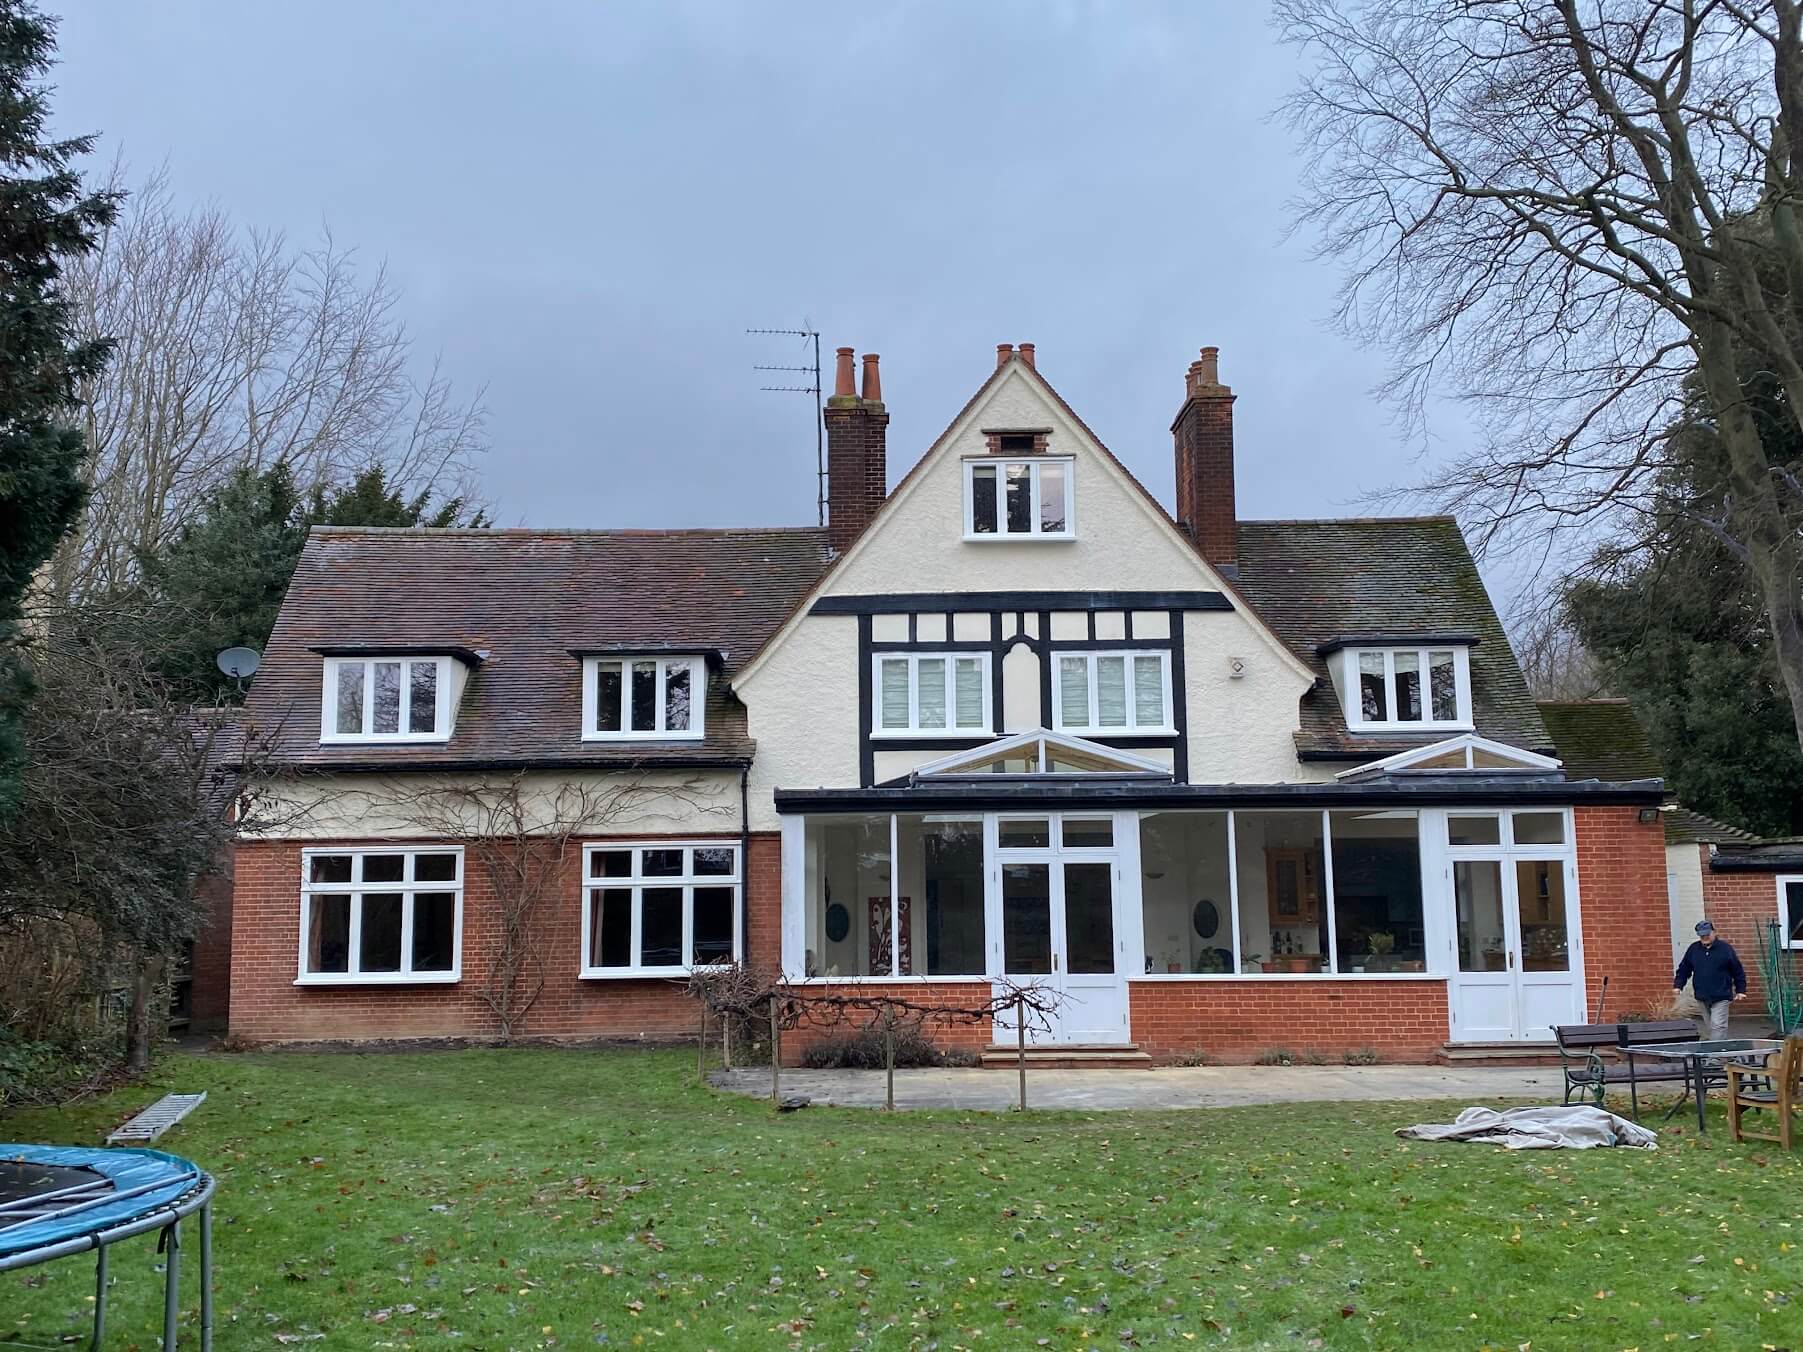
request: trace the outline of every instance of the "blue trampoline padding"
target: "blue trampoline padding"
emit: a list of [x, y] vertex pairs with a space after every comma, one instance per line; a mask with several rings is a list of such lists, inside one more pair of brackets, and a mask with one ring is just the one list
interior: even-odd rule
[[116, 1200], [106, 1200], [68, 1216], [30, 1222], [0, 1231], [0, 1257], [38, 1248], [127, 1222], [174, 1203], [197, 1187], [206, 1179], [202, 1169], [187, 1159], [151, 1149], [72, 1147], [0, 1143], [0, 1159], [91, 1169], [113, 1181], [115, 1194], [143, 1188], [137, 1195]]

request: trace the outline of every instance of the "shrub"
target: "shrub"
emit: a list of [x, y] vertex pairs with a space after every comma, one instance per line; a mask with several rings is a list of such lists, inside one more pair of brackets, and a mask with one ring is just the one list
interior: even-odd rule
[[1210, 1055], [1205, 1049], [1195, 1048], [1177, 1054], [1170, 1063], [1175, 1067], [1184, 1068], [1207, 1066], [1210, 1062]]
[[1318, 1066], [1326, 1064], [1326, 1059], [1318, 1050], [1308, 1049], [1303, 1052], [1302, 1057], [1303, 1063], [1312, 1066]]
[[0, 1026], [0, 1109], [23, 1104], [48, 1104], [58, 1102], [102, 1077], [116, 1059], [116, 1047], [93, 1040], [46, 1041], [26, 1039]]
[[1294, 1065], [1298, 1058], [1294, 1052], [1286, 1048], [1273, 1048], [1261, 1053], [1256, 1060], [1256, 1064], [1271, 1066], [1287, 1066]]
[[[885, 1065], [884, 1037], [880, 1027], [871, 1025], [860, 1029], [813, 1043], [803, 1051], [802, 1063], [806, 1068], [835, 1069], [843, 1068], [882, 1069]], [[894, 1064], [898, 1067], [926, 1067], [946, 1064], [946, 1057], [928, 1040], [917, 1026], [899, 1024], [894, 1031]]]
[[1344, 1063], [1349, 1066], [1362, 1066], [1379, 1064], [1381, 1057], [1377, 1050], [1367, 1046], [1346, 1051], [1344, 1055]]

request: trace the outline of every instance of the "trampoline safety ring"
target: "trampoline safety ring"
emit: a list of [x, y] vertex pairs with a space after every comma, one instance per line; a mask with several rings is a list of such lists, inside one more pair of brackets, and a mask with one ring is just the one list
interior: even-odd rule
[[212, 1341], [211, 1204], [215, 1180], [187, 1159], [155, 1150], [0, 1144], [0, 1273], [91, 1251], [97, 1253], [93, 1348], [100, 1348], [105, 1337], [109, 1245], [152, 1231], [160, 1232], [158, 1251], [166, 1254], [163, 1336], [164, 1352], [176, 1348], [183, 1218], [199, 1212], [200, 1348], [210, 1352]]

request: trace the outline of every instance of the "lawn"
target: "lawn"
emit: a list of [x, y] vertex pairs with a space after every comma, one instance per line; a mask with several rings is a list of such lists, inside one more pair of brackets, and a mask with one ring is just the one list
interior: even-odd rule
[[[210, 1100], [163, 1143], [216, 1172], [217, 1347], [707, 1348], [1358, 1347], [1553, 1349], [1803, 1347], [1803, 1159], [1678, 1127], [1657, 1151], [1505, 1152], [1488, 1146], [1399, 1142], [1392, 1129], [1459, 1105], [1308, 1105], [1161, 1113], [901, 1114], [814, 1109], [773, 1118], [765, 1104], [696, 1087], [691, 1054], [518, 1050], [416, 1054], [171, 1056], [151, 1084], [60, 1112], [32, 1111], [0, 1120], [0, 1139], [86, 1141], [162, 1091], [207, 1088]], [[0, 1276], [0, 1331], [42, 1343], [86, 1329], [92, 1266], [85, 1258]], [[155, 1347], [161, 1285], [148, 1239], [115, 1249], [114, 1346]]]

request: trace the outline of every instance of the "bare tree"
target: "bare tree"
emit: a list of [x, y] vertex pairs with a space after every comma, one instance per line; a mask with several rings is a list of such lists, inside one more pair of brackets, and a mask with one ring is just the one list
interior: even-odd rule
[[1417, 430], [1428, 390], [1447, 386], [1474, 405], [1486, 442], [1424, 487], [1475, 525], [1481, 545], [1623, 525], [1651, 511], [1669, 451], [1662, 432], [1701, 401], [1720, 434], [1720, 484], [1699, 516], [1743, 559], [1758, 587], [1803, 741], [1803, 599], [1798, 528], [1803, 506], [1799, 468], [1763, 443], [1747, 390], [1750, 372], [1771, 372], [1782, 391], [1780, 418], [1803, 417], [1803, 51], [1798, 0], [1280, 0], [1277, 25], [1314, 63], [1286, 110], [1312, 156], [1299, 224], [1320, 230], [1322, 250], [1348, 267], [1336, 314], [1346, 330], [1389, 347], [1396, 363], [1386, 390]]
[[1598, 666], [1571, 626], [1563, 606], [1556, 598], [1552, 603], [1527, 609], [1517, 616], [1511, 631], [1511, 642], [1532, 695], [1538, 700], [1583, 700], [1606, 694], [1605, 682]]
[[523, 770], [504, 775], [388, 780], [370, 796], [373, 809], [437, 840], [465, 846], [467, 888], [471, 863], [478, 869], [488, 892], [486, 921], [496, 937], [486, 951], [481, 993], [503, 1042], [514, 1038], [546, 987], [547, 906], [568, 904], [571, 865], [584, 839], [655, 817], [721, 814], [727, 809], [709, 799], [701, 777], [630, 771], [586, 779], [533, 777]]
[[[399, 295], [381, 267], [360, 276], [354, 255], [326, 233], [315, 247], [295, 249], [281, 234], [240, 229], [220, 207], [179, 208], [163, 171], [136, 188], [99, 248], [68, 273], [67, 282], [82, 331], [111, 339], [113, 360], [83, 391], [91, 497], [83, 522], [56, 557], [51, 584], [60, 600], [91, 595], [130, 580], [137, 557], [156, 548], [232, 471], [288, 462], [303, 493], [381, 465], [389, 483], [410, 493], [431, 490], [437, 498], [469, 497], [473, 463], [485, 447], [482, 395], [460, 400], [436, 363], [417, 379], [411, 338], [399, 316]], [[115, 164], [109, 190], [123, 189], [126, 170]]]

